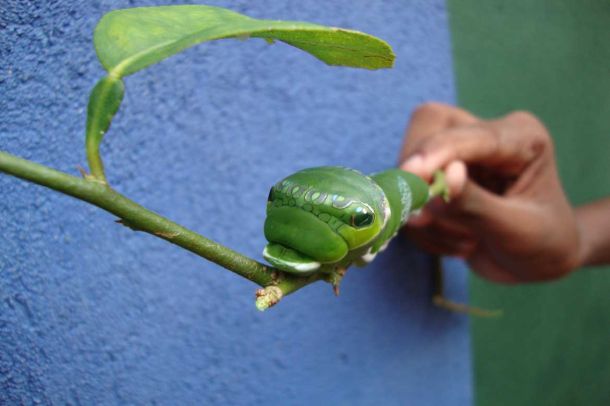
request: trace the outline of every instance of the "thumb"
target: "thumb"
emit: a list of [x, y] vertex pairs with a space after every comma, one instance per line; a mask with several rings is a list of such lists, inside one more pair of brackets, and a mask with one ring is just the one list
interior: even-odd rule
[[497, 195], [469, 180], [466, 184], [461, 195], [448, 204], [453, 215], [463, 220], [464, 224], [468, 226], [472, 232], [479, 236], [482, 243], [495, 247], [501, 251], [515, 252], [520, 251], [525, 247], [530, 246], [530, 242], [536, 241], [540, 242], [540, 238], [550, 238], [550, 236], [540, 236], [540, 223], [548, 220], [548, 213], [531, 200]]
[[460, 214], [472, 219], [479, 219], [483, 220], [494, 216], [502, 205], [501, 198], [480, 186], [469, 178], [465, 182], [460, 193], [450, 203], [452, 211], [456, 214]]
[[453, 200], [449, 203], [452, 214], [461, 217], [477, 234], [484, 235], [499, 235], [506, 236], [510, 231], [515, 229], [516, 222], [527, 221], [523, 205], [527, 203], [495, 194], [480, 186], [472, 180], [467, 180], [460, 194]]

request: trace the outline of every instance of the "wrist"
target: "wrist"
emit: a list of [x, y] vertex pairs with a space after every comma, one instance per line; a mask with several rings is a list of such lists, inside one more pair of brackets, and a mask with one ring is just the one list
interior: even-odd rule
[[584, 217], [582, 208], [575, 208], [574, 213], [576, 223], [578, 239], [577, 254], [577, 259], [576, 263], [575, 268], [580, 268], [585, 266], [588, 264], [591, 253], [591, 247], [590, 238]]
[[576, 208], [575, 215], [578, 226], [579, 238], [579, 266], [601, 265], [610, 263], [610, 233], [607, 231], [610, 230], [610, 199], [605, 199]]

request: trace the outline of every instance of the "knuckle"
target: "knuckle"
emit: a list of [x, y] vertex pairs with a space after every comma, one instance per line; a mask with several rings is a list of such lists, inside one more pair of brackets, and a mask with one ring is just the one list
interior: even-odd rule
[[496, 125], [496, 121], [492, 122], [489, 122], [477, 127], [482, 137], [483, 138], [491, 140], [492, 139], [497, 139], [501, 137], [503, 130], [501, 126]]
[[425, 117], [435, 117], [444, 115], [447, 109], [447, 105], [437, 102], [426, 102], [416, 107], [412, 114], [413, 119]]
[[521, 110], [517, 110], [512, 112], [507, 115], [507, 118], [515, 121], [525, 123], [538, 122], [538, 120], [536, 116], [530, 112], [529, 111]]
[[546, 128], [540, 119], [536, 116], [530, 112], [526, 111], [518, 110], [520, 111], [515, 111], [509, 114], [506, 118], [519, 125], [528, 128], [534, 133], [544, 136], [548, 137], [548, 132]]
[[[418, 152], [423, 155], [426, 156], [433, 154], [446, 156], [449, 161], [459, 156], [460, 150], [455, 148], [456, 146], [456, 141], [454, 136], [443, 133], [436, 133], [422, 140], [418, 147]], [[440, 169], [439, 167], [434, 169]]]
[[509, 114], [506, 118], [518, 126], [527, 130], [527, 134], [536, 145], [540, 148], [547, 146], [553, 148], [553, 140], [549, 132], [542, 121], [537, 116], [530, 112], [521, 110], [517, 110]]

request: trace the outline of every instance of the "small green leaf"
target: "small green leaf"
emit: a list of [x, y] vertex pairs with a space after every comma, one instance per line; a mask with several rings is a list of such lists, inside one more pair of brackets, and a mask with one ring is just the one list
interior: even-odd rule
[[122, 100], [124, 93], [124, 85], [121, 79], [111, 76], [107, 76], [98, 81], [98, 82], [91, 92], [87, 111], [86, 140], [87, 155], [90, 167], [93, 177], [101, 181], [105, 181], [102, 162], [99, 156], [99, 145], [110, 125], [113, 117], [117, 112]]
[[301, 22], [295, 22], [254, 19], [222, 8], [198, 5], [183, 5], [124, 9], [110, 12], [102, 18], [95, 30], [94, 41], [98, 56], [102, 64], [111, 75], [119, 78], [133, 73], [201, 42], [226, 38], [246, 39], [250, 37], [262, 38], [269, 42], [279, 40], [310, 53], [327, 64], [371, 69], [388, 68], [393, 65], [394, 55], [390, 46], [385, 42], [377, 38], [361, 32], [336, 28]]

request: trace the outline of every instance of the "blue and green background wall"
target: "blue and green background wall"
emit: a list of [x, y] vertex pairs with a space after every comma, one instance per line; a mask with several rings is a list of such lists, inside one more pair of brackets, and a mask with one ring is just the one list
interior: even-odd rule
[[[556, 283], [507, 288], [470, 277], [462, 263], [447, 258], [449, 295], [484, 306], [504, 309], [505, 317], [495, 320], [472, 319], [435, 309], [430, 303], [430, 260], [405, 241], [397, 240], [373, 265], [349, 272], [338, 300], [324, 284], [309, 286], [263, 314], [253, 308], [254, 285], [157, 239], [115, 225], [111, 216], [81, 202], [5, 176], [0, 176], [0, 404], [136, 404], [427, 405], [601, 405], [610, 403], [610, 277], [607, 270], [586, 270]], [[605, 0], [375, 1], [209, 1], [205, 4], [227, 7], [253, 17], [310, 21], [366, 31], [390, 42], [397, 56], [395, 69], [373, 72], [329, 67], [289, 46], [258, 41], [220, 41], [199, 46], [128, 78], [126, 98], [103, 147], [111, 183], [127, 196], [234, 249], [260, 259], [265, 201], [269, 186], [287, 174], [307, 166], [338, 164], [369, 172], [394, 166], [409, 113], [420, 103], [429, 100], [457, 103], [487, 118], [517, 109], [528, 109], [543, 118], [556, 140], [562, 178], [574, 204], [610, 194], [610, 47], [610, 4]], [[156, 1], [5, 1], [0, 2], [0, 149], [74, 174], [85, 161], [83, 150], [85, 108], [90, 89], [103, 73], [90, 42], [95, 24], [103, 14], [115, 8], [168, 4]]]

